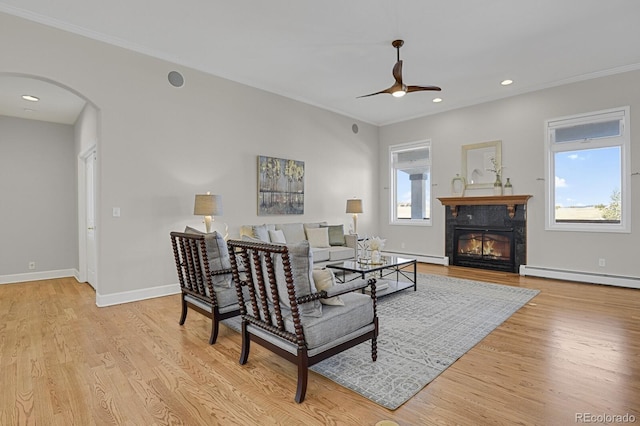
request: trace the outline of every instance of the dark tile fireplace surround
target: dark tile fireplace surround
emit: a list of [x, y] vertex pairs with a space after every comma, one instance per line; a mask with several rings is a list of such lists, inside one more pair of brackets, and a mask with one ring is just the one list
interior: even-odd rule
[[446, 208], [445, 243], [445, 251], [451, 265], [463, 266], [512, 272], [518, 272], [520, 265], [526, 264], [526, 205], [529, 195], [509, 196], [459, 197], [444, 197], [439, 199]]

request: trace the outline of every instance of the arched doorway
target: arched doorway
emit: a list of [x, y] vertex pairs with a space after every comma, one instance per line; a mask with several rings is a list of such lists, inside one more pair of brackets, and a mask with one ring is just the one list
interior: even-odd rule
[[[16, 119], [20, 126], [27, 127], [31, 121], [55, 125], [66, 125], [72, 127], [72, 151], [75, 158], [70, 161], [79, 165], [72, 188], [68, 188], [77, 205], [77, 221], [76, 228], [78, 232], [74, 249], [78, 254], [77, 266], [59, 268], [55, 262], [42, 261], [31, 267], [33, 262], [29, 262], [29, 269], [16, 275], [19, 281], [53, 278], [74, 275], [79, 281], [90, 283], [94, 289], [98, 290], [97, 245], [98, 232], [95, 222], [91, 220], [92, 213], [96, 211], [99, 190], [98, 123], [98, 110], [88, 99], [71, 88], [46, 78], [39, 76], [0, 72], [0, 116]], [[44, 226], [56, 226], [56, 223], [46, 223], [48, 219], [45, 206], [42, 216]], [[92, 228], [92, 238], [87, 238], [88, 228]], [[91, 166], [87, 165], [87, 159], [91, 159]], [[22, 95], [31, 95], [26, 100]], [[91, 175], [91, 180], [87, 175], [87, 169]], [[55, 252], [55, 248], [51, 248], [50, 252]], [[27, 262], [19, 261], [20, 265]]]

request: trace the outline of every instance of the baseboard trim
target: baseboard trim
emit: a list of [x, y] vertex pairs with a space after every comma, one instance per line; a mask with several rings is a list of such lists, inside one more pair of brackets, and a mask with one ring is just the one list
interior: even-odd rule
[[581, 282], [595, 284], [600, 284], [607, 285], [640, 289], [640, 277], [623, 276], [617, 275], [592, 273], [588, 272], [571, 271], [558, 269], [541, 267], [526, 265], [521, 265], [519, 273], [523, 276], [531, 276]]
[[78, 279], [79, 273], [77, 269], [62, 269], [64, 270], [43, 271], [19, 274], [5, 275], [0, 276], [0, 284], [9, 284], [25, 282], [70, 277]]
[[390, 251], [382, 251], [382, 255], [390, 255], [403, 256], [407, 257], [414, 258], [419, 262], [427, 263], [436, 264], [447, 266], [449, 265], [449, 258], [446, 256], [442, 256], [422, 255], [411, 253]]
[[104, 295], [97, 293], [96, 296], [96, 305], [99, 307], [103, 307], [132, 302], [171, 295], [181, 293], [180, 285], [177, 283], [167, 285], [148, 288], [123, 292]]

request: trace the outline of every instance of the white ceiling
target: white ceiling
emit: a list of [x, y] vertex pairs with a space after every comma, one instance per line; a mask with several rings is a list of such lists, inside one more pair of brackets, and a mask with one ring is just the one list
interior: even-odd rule
[[[68, 90], [46, 81], [12, 75], [0, 74], [0, 115], [58, 123], [71, 125], [75, 123], [86, 101]], [[23, 94], [37, 96], [40, 100], [36, 102], [29, 101], [22, 99]]]
[[[19, 16], [173, 62], [330, 110], [370, 123], [382, 125], [566, 83], [640, 68], [640, 0], [483, 0], [348, 0], [276, 0], [202, 1], [146, 0], [111, 2], [86, 0], [0, 0], [0, 11]], [[413, 85], [438, 85], [443, 92], [417, 92], [398, 99], [386, 94], [361, 99], [356, 97], [390, 87], [393, 82], [391, 72], [397, 56], [391, 42], [398, 37], [406, 41], [401, 53], [405, 83]], [[499, 84], [506, 77], [516, 82], [505, 88]], [[438, 104], [431, 102], [437, 95], [444, 100]]]

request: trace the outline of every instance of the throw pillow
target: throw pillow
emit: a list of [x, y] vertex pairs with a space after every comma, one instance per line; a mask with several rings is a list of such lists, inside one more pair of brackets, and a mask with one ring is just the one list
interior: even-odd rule
[[286, 240], [284, 234], [282, 230], [271, 230], [267, 231], [269, 232], [270, 241], [273, 243], [285, 244]]
[[239, 232], [240, 234], [240, 238], [242, 238], [244, 236], [254, 237], [253, 228], [253, 226], [249, 225], [241, 225], [240, 228]]
[[[194, 228], [186, 226], [185, 233], [197, 234], [205, 236], [205, 243], [207, 251], [207, 256], [209, 263], [210, 272], [218, 271], [231, 268], [230, 257], [227, 245], [222, 235], [215, 231], [212, 233], [205, 233]], [[230, 273], [229, 274], [213, 275], [213, 282], [214, 286], [226, 288], [232, 288], [232, 277]]]
[[311, 247], [322, 248], [326, 248], [330, 247], [329, 241], [328, 228], [318, 228], [314, 229], [310, 228], [307, 231], [307, 238]]
[[293, 244], [306, 240], [304, 228], [302, 223], [288, 223], [286, 224], [280, 224], [276, 225], [276, 229], [283, 231], [287, 244]]
[[345, 246], [346, 244], [344, 233], [344, 229], [343, 225], [321, 225], [321, 227], [325, 227], [328, 229], [329, 241], [330, 246]]
[[[317, 292], [312, 276], [313, 264], [309, 243], [306, 240], [296, 244], [287, 244], [292, 276], [296, 294], [299, 297], [311, 294]], [[281, 303], [288, 307], [290, 307], [282, 258], [279, 253], [274, 256], [275, 269], [278, 285], [278, 291]], [[317, 300], [306, 303], [302, 303], [298, 305], [301, 315], [305, 316], [318, 317], [322, 317], [322, 304]]]
[[[318, 291], [327, 291], [336, 284], [335, 277], [333, 273], [330, 269], [324, 268], [313, 269], [313, 275], [314, 283]], [[338, 295], [333, 297], [320, 299], [320, 303], [327, 305], [335, 305], [344, 306], [344, 302]]]
[[270, 239], [268, 230], [266, 225], [256, 225], [258, 226], [253, 226], [253, 231], [254, 237], [261, 240], [265, 242], [270, 242]]

